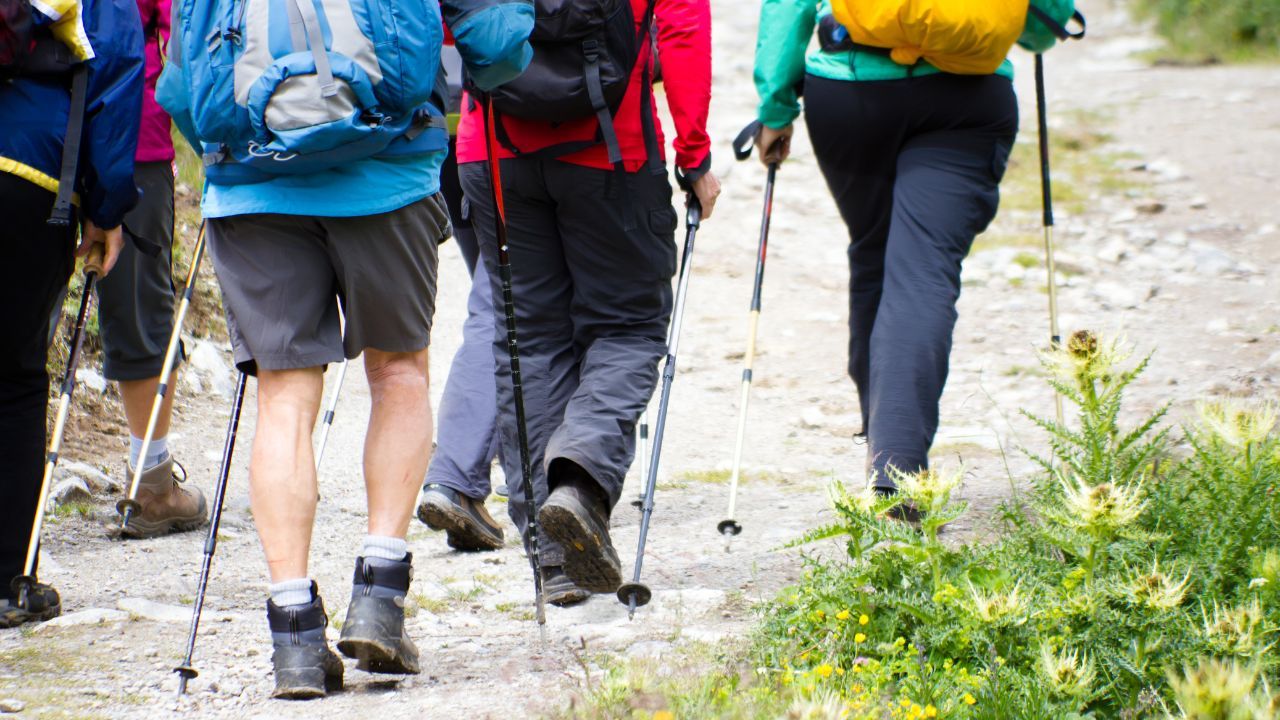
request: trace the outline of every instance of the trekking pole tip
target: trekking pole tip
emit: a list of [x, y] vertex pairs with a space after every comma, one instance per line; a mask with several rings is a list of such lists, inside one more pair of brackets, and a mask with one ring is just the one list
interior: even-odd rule
[[742, 532], [742, 527], [739, 523], [732, 519], [727, 519], [720, 522], [717, 526], [719, 532], [726, 537], [735, 536]]
[[199, 672], [189, 664], [185, 664], [174, 668], [172, 671], [179, 675], [179, 682], [177, 696], [180, 698], [185, 694], [187, 686], [189, 680], [199, 676]]
[[620, 602], [628, 607], [629, 613], [629, 618], [633, 618], [636, 609], [649, 603], [652, 598], [652, 591], [644, 584], [637, 582], [621, 585], [617, 592], [617, 597]]
[[17, 601], [17, 606], [24, 610], [28, 609], [30, 590], [36, 583], [36, 578], [31, 575], [22, 575], [13, 578], [10, 584], [10, 588]]
[[121, 517], [120, 529], [122, 532], [128, 529], [129, 524], [134, 514], [142, 509], [140, 503], [133, 499], [125, 498], [117, 502], [116, 508]]

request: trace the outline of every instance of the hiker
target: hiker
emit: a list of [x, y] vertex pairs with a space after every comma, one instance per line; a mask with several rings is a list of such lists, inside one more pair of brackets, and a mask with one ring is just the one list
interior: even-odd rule
[[450, 153], [441, 170], [441, 187], [452, 219], [453, 233], [473, 283], [467, 297], [467, 316], [463, 326], [463, 340], [452, 361], [440, 402], [437, 432], [438, 447], [431, 458], [416, 516], [431, 529], [445, 532], [448, 546], [463, 552], [490, 551], [502, 548], [505, 533], [483, 504], [492, 490], [490, 471], [498, 452], [496, 383], [492, 353], [494, 305], [484, 264], [477, 261], [479, 249], [458, 177], [456, 134], [463, 92], [461, 59], [448, 37], [442, 56], [448, 75], [448, 108], [451, 130]]
[[[615, 592], [621, 580], [620, 562], [609, 538], [608, 523], [635, 452], [634, 426], [653, 392], [672, 309], [676, 218], [666, 167], [662, 131], [654, 107], [651, 84], [656, 59], [666, 68], [665, 91], [676, 129], [675, 162], [680, 177], [701, 202], [705, 218], [711, 216], [720, 187], [710, 168], [710, 143], [706, 129], [711, 82], [710, 8], [708, 0], [663, 0], [655, 4], [652, 0], [619, 0], [628, 3], [639, 50], [615, 107], [558, 122], [516, 116], [556, 111], [511, 99], [525, 81], [528, 95], [554, 98], [554, 88], [584, 83], [583, 75], [558, 77], [550, 65], [533, 70], [498, 92], [514, 110], [497, 112], [502, 176], [533, 479], [541, 529], [539, 540], [546, 602], [571, 605], [596, 592]], [[487, 169], [485, 100], [466, 99], [458, 137], [459, 171], [496, 307], [501, 307], [494, 210]], [[503, 465], [510, 494], [509, 513], [523, 534], [526, 524], [520, 457], [504, 317], [495, 313], [493, 353], [498, 365], [498, 418]], [[650, 28], [656, 28], [656, 43], [648, 41]], [[575, 29], [548, 25], [567, 35]]]
[[[135, 0], [89, 0], [36, 6], [0, 0], [0, 217], [0, 245], [8, 254], [0, 269], [0, 302], [5, 308], [6, 331], [0, 335], [0, 507], [0, 629], [48, 619], [60, 614], [60, 596], [52, 586], [39, 582], [29, 589], [27, 607], [19, 607], [11, 592], [11, 578], [21, 575], [36, 513], [45, 458], [49, 381], [46, 366], [54, 312], [74, 269], [76, 256], [85, 256], [93, 243], [105, 244], [104, 270], [110, 272], [122, 250], [121, 221], [138, 199], [133, 177], [143, 81], [143, 41]], [[85, 71], [83, 128], [71, 127], [73, 74]], [[64, 178], [63, 148], [66, 142], [81, 145], [76, 175]], [[77, 204], [62, 218], [57, 201], [60, 188]], [[25, 61], [16, 60], [14, 48], [27, 56]]]
[[141, 124], [133, 178], [141, 193], [138, 204], [124, 219], [124, 229], [133, 241], [124, 246], [114, 272], [98, 284], [100, 333], [103, 349], [103, 376], [118, 383], [130, 437], [130, 451], [125, 467], [127, 484], [132, 479], [139, 462], [144, 463], [137, 498], [141, 508], [124, 530], [130, 537], [152, 537], [170, 532], [195, 530], [207, 521], [207, 499], [197, 487], [184, 487], [186, 473], [169, 452], [167, 440], [175, 392], [169, 391], [162, 403], [146, 458], [139, 458], [173, 323], [175, 295], [172, 277], [172, 248], [174, 237], [174, 149], [170, 133], [171, 120], [155, 100], [155, 86], [161, 70], [161, 48], [169, 42], [170, 0], [137, 0], [144, 34], [146, 67]]
[[[175, 32], [172, 52], [159, 94], [181, 128], [199, 140], [208, 175], [202, 206], [237, 363], [242, 372], [257, 374], [257, 422], [250, 463], [250, 501], [272, 581], [266, 611], [274, 645], [275, 697], [295, 699], [315, 698], [342, 687], [343, 665], [325, 641], [326, 612], [307, 566], [318, 495], [311, 438], [320, 405], [325, 364], [363, 356], [372, 402], [363, 463], [369, 514], [338, 649], [368, 673], [417, 674], [418, 651], [404, 629], [404, 602], [413, 573], [405, 536], [431, 452], [428, 350], [436, 287], [437, 245], [450, 234], [448, 209], [440, 195], [439, 169], [447, 153], [447, 126], [435, 93], [442, 35], [441, 15], [434, 2], [397, 15], [394, 25], [366, 21], [389, 9], [364, 0], [317, 6], [302, 1], [289, 6], [292, 19], [266, 12], [266, 0], [249, 0], [243, 26], [215, 27], [221, 15], [199, 1]], [[523, 0], [445, 0], [441, 9], [474, 82], [486, 89], [518, 75], [531, 57], [532, 6]], [[249, 77], [255, 89], [276, 87], [273, 95], [252, 94], [217, 63], [236, 44], [235, 78]], [[325, 41], [344, 52], [316, 52]], [[345, 335], [339, 327], [339, 301], [345, 318]], [[254, 128], [241, 108], [257, 113]]]
[[[848, 229], [850, 333], [848, 371], [857, 388], [867, 451], [867, 481], [878, 493], [895, 494], [897, 473], [913, 474], [928, 467], [928, 452], [938, 426], [939, 402], [947, 375], [963, 258], [997, 212], [998, 189], [1018, 128], [1018, 109], [1012, 83], [1012, 66], [1004, 56], [1022, 33], [1030, 32], [1031, 17], [992, 18], [1006, 30], [1000, 41], [970, 49], [975, 57], [960, 57], [959, 48], [939, 48], [925, 61], [920, 50], [889, 42], [881, 46], [855, 41], [848, 27], [867, 28], [866, 34], [924, 34], [929, 14], [898, 20], [901, 3], [890, 0], [763, 0], [754, 74], [760, 101], [757, 118], [764, 126], [756, 141], [765, 164], [786, 160], [803, 86], [805, 121], [818, 163]], [[1070, 0], [1045, 0], [1058, 17], [1070, 16]], [[999, 13], [1007, 4], [972, 4], [973, 13]], [[912, 507], [899, 507], [894, 513], [911, 519]], [[806, 52], [816, 25], [818, 47]], [[947, 28], [935, 28], [935, 37], [952, 37]]]

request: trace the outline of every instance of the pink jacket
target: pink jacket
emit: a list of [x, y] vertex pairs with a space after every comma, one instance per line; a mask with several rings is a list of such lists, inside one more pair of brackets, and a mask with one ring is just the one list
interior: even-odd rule
[[137, 0], [145, 38], [145, 84], [139, 140], [136, 155], [136, 162], [158, 162], [171, 161], [175, 155], [170, 133], [171, 119], [155, 100], [156, 83], [162, 69], [162, 55], [167, 49], [170, 33], [170, 18], [171, 0]]

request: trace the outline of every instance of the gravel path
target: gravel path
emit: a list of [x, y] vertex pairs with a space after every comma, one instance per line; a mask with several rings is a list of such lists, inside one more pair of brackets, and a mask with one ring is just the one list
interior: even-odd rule
[[[460, 555], [415, 522], [410, 538], [417, 569], [408, 625], [423, 652], [425, 674], [395, 682], [348, 669], [348, 692], [303, 705], [270, 701], [269, 643], [263, 621], [265, 568], [248, 511], [245, 464], [255, 417], [249, 399], [196, 661], [202, 673], [182, 705], [187, 717], [524, 717], [565, 707], [602, 669], [627, 656], [657, 656], [741, 638], [750, 625], [749, 603], [769, 596], [799, 573], [796, 552], [777, 550], [824, 514], [828, 482], [860, 480], [864, 451], [852, 443], [857, 401], [845, 373], [844, 233], [802, 132], [778, 182], [740, 517], [746, 530], [727, 554], [714, 526], [723, 514], [763, 178], [757, 163], [730, 166], [728, 142], [754, 110], [750, 70], [756, 11], [725, 0], [715, 0], [716, 95], [711, 128], [726, 195], [700, 236], [645, 577], [657, 595], [631, 622], [613, 597], [600, 596], [573, 610], [549, 609], [548, 644], [541, 646], [532, 620], [528, 567], [514, 543], [494, 554]], [[1064, 331], [1084, 327], [1126, 335], [1140, 352], [1157, 351], [1151, 369], [1134, 388], [1133, 412], [1171, 401], [1176, 419], [1189, 417], [1198, 398], [1228, 393], [1276, 398], [1280, 379], [1280, 291], [1276, 290], [1280, 212], [1271, 195], [1280, 169], [1280, 74], [1272, 67], [1150, 68], [1133, 57], [1152, 46], [1107, 0], [1082, 3], [1092, 19], [1090, 40], [1054, 52], [1048, 59], [1053, 131], [1071, 145], [1055, 154]], [[102, 496], [87, 514], [61, 512], [47, 527], [43, 576], [63, 592], [67, 616], [39, 628], [0, 632], [0, 710], [23, 706], [28, 717], [166, 717], [174, 709], [172, 667], [181, 657], [204, 536], [194, 534], [125, 545], [104, 537], [114, 498]], [[1017, 56], [1024, 124], [1002, 215], [966, 265], [966, 283], [935, 461], [966, 467], [965, 497], [976, 505], [953, 537], [981, 537], [991, 507], [1032, 471], [1017, 449], [1043, 443], [1018, 410], [1049, 414], [1052, 406], [1034, 355], [1048, 334], [1034, 169], [1034, 96], [1028, 57]], [[343, 617], [352, 561], [364, 528], [359, 456], [369, 398], [361, 371], [349, 373], [323, 474], [312, 566], [335, 619]], [[183, 397], [174, 443], [195, 482], [211, 492], [224, 429], [231, 375], [223, 364], [211, 361]], [[467, 283], [462, 263], [451, 243], [444, 248], [434, 361], [437, 395], [458, 338]], [[639, 513], [621, 504], [614, 517], [615, 539], [629, 572]], [[513, 538], [501, 501], [490, 504]], [[74, 457], [105, 468], [114, 458]]]

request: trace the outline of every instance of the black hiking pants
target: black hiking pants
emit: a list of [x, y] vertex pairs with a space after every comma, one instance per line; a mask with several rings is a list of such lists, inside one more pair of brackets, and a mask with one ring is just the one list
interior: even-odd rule
[[1018, 128], [1018, 109], [1011, 81], [1003, 77], [938, 74], [892, 81], [854, 82], [805, 77], [805, 117], [817, 160], [849, 231], [850, 305], [849, 373], [857, 386], [864, 432], [868, 438], [868, 474], [877, 487], [894, 487], [886, 468], [912, 473], [928, 466], [928, 453], [939, 423], [939, 403], [947, 375], [961, 281], [961, 265], [975, 239], [996, 215], [999, 187]]
[[[634, 428], [657, 384], [657, 363], [666, 351], [666, 334], [673, 303], [672, 279], [676, 265], [675, 229], [678, 222], [666, 173], [656, 174], [644, 168], [621, 179], [615, 172], [550, 160], [513, 159], [501, 161], [521, 365], [535, 497], [540, 506], [571, 462], [587, 472], [608, 496], [610, 508], [617, 503], [635, 451]], [[502, 460], [510, 495], [509, 513], [522, 532], [527, 525], [493, 211], [486, 163], [462, 164], [459, 173], [494, 296], [494, 356], [497, 360], [498, 422]], [[563, 549], [539, 537], [544, 567], [563, 564]]]
[[15, 176], [0, 172], [0, 247], [6, 260], [0, 263], [0, 307], [4, 308], [5, 329], [0, 334], [0, 598], [11, 598], [11, 578], [22, 574], [38, 499], [46, 451], [46, 420], [49, 386], [46, 364], [50, 334], [50, 319], [74, 268], [75, 217], [67, 228], [47, 225], [55, 194]]

